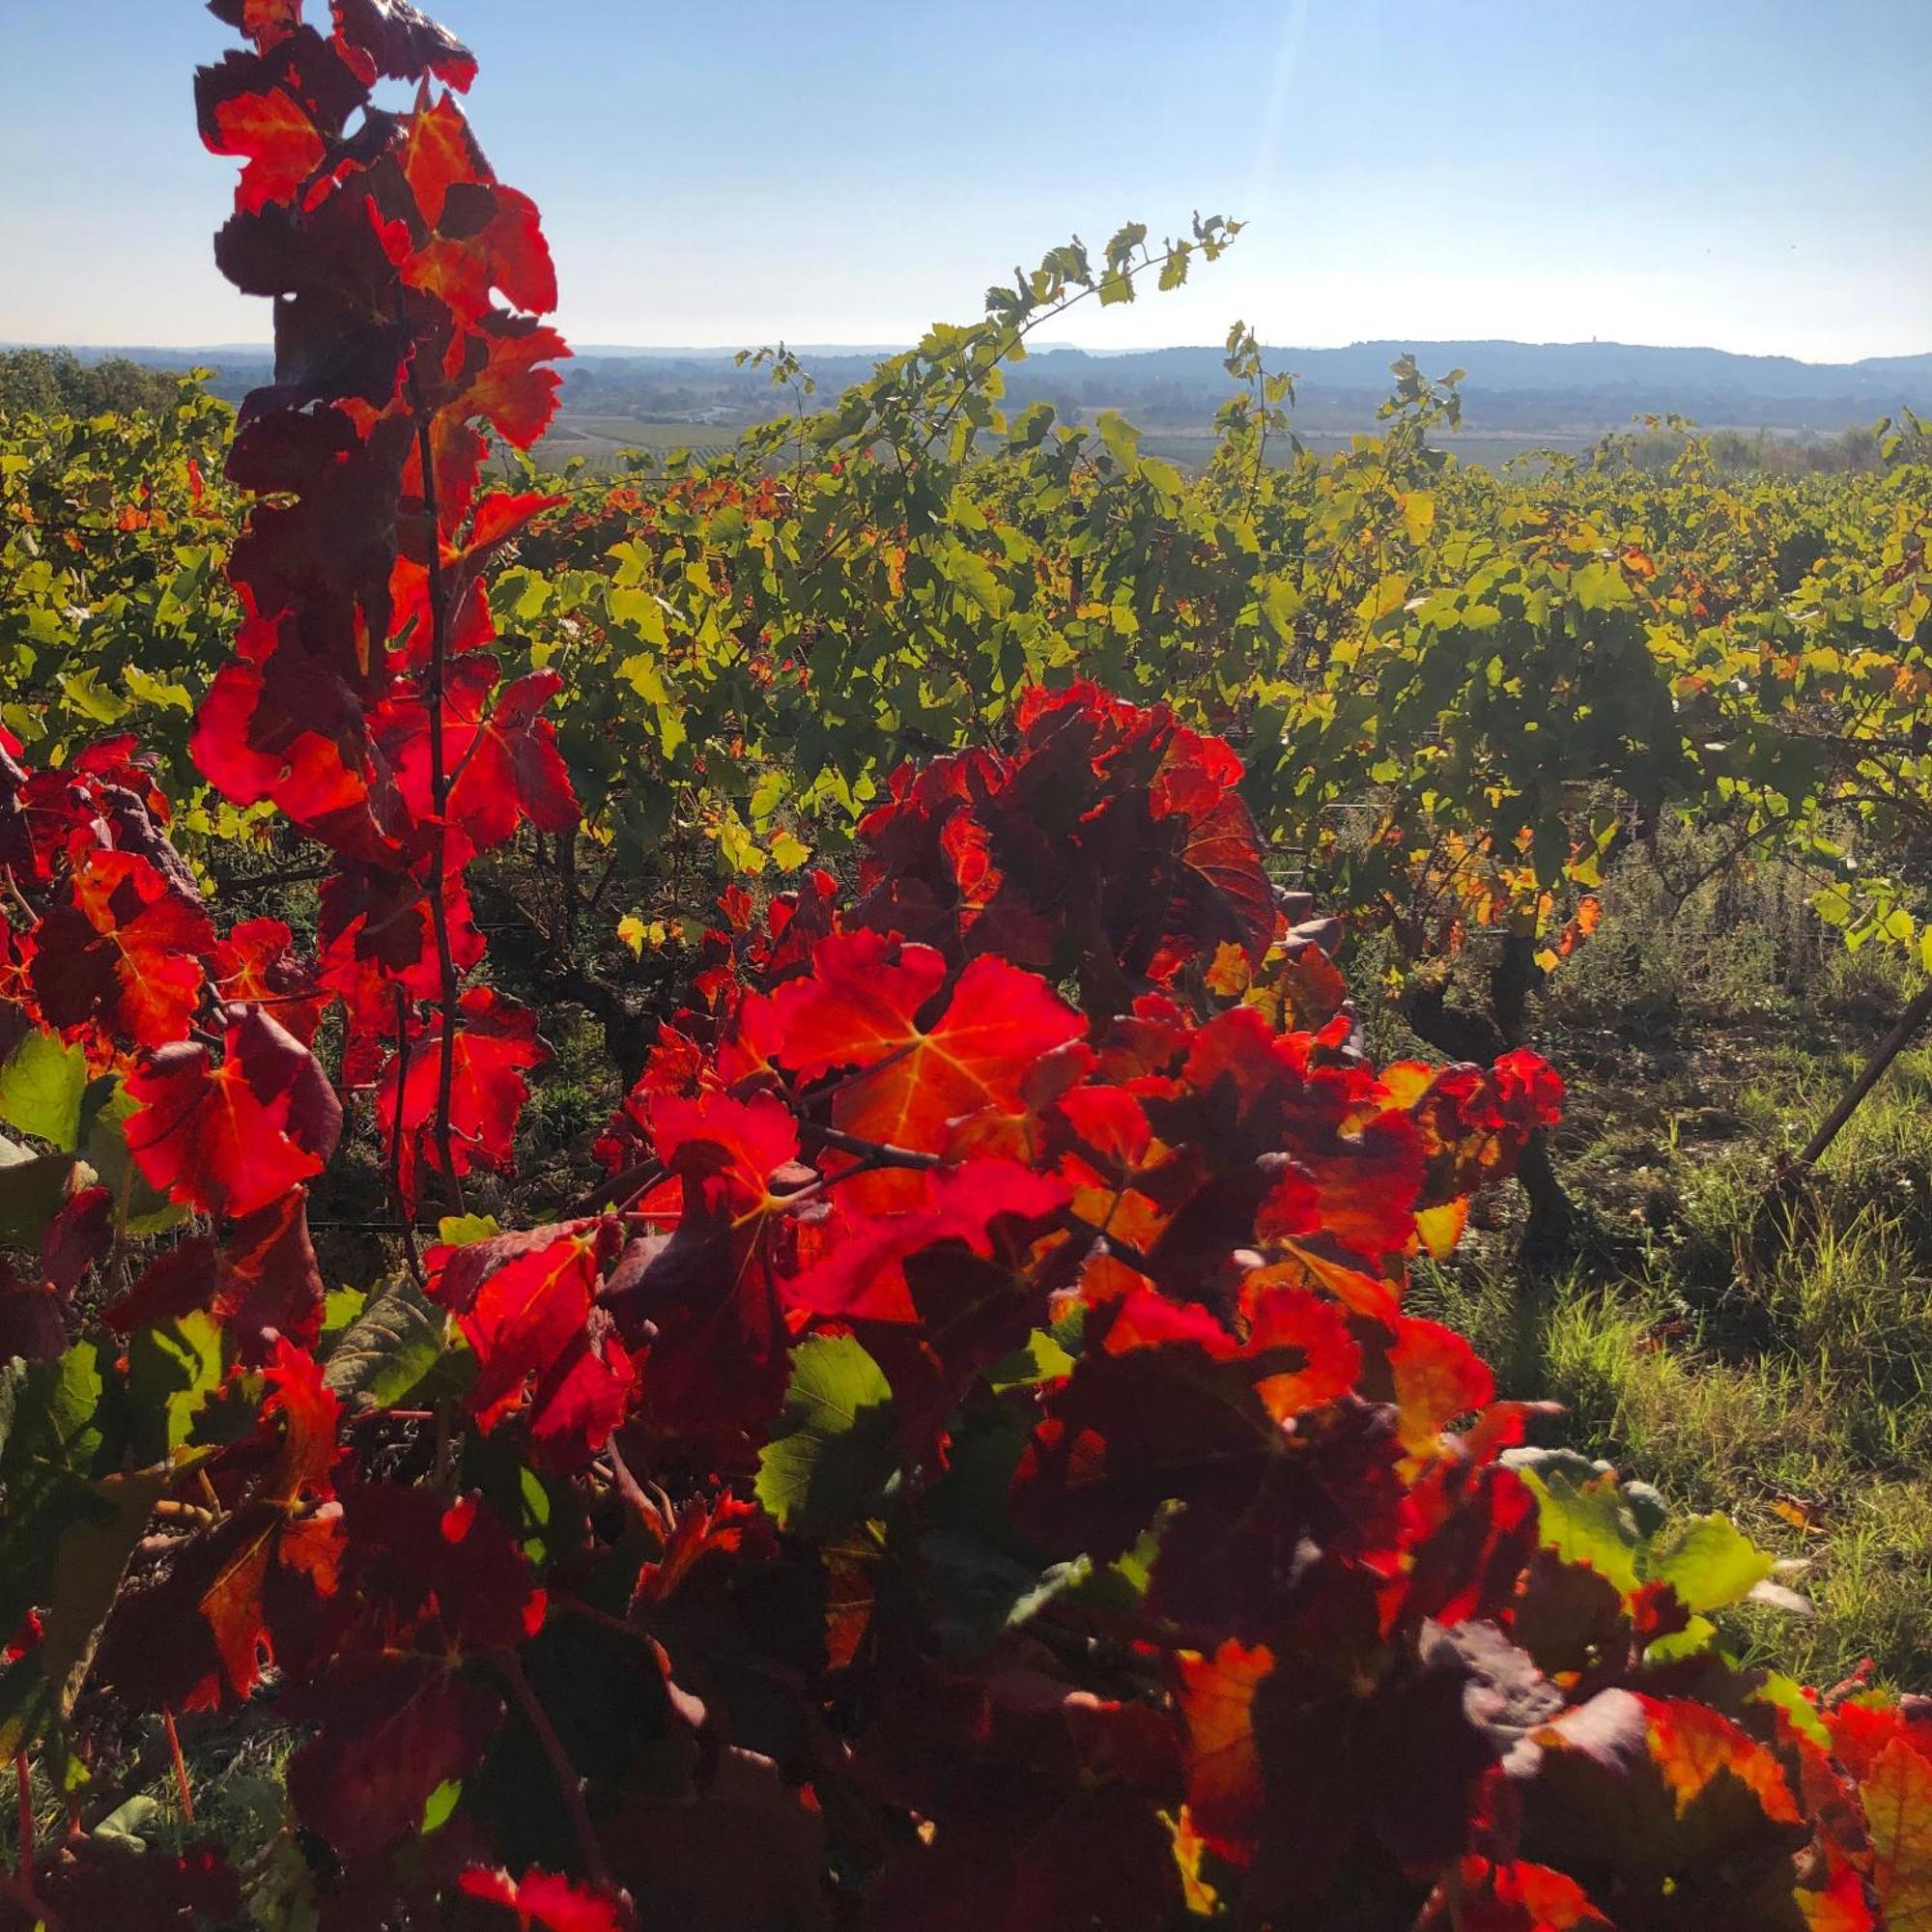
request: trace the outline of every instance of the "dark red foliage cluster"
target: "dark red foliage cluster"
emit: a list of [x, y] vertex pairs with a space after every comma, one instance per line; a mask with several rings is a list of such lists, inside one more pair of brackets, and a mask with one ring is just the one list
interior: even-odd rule
[[[490, 558], [559, 498], [478, 493], [490, 432], [526, 448], [551, 420], [563, 341], [534, 318], [555, 307], [555, 277], [534, 204], [495, 177], [451, 92], [469, 87], [475, 63], [447, 34], [397, 0], [334, 0], [330, 34], [304, 22], [299, 0], [218, 0], [213, 10], [252, 43], [196, 76], [199, 127], [209, 148], [244, 160], [234, 215], [216, 238], [216, 260], [237, 287], [275, 300], [276, 382], [244, 402], [228, 468], [232, 481], [261, 496], [230, 562], [243, 615], [235, 660], [220, 671], [197, 718], [192, 751], [206, 776], [238, 804], [272, 801], [298, 832], [327, 845], [336, 865], [322, 893], [319, 984], [345, 1007], [349, 1082], [374, 1082], [401, 1195], [412, 1207], [426, 1167], [449, 1177], [505, 1161], [527, 1068], [541, 1057], [533, 1019], [489, 989], [461, 986], [483, 953], [464, 880], [468, 864], [528, 823], [554, 834], [575, 828], [579, 810], [543, 708], [561, 681], [544, 671], [502, 685], [482, 578]], [[414, 111], [398, 115], [374, 103], [383, 77], [418, 83]]]
[[[526, 821], [560, 830], [576, 813], [540, 713], [548, 679], [499, 689], [479, 572], [539, 505], [478, 494], [481, 422], [526, 441], [548, 413], [551, 276], [531, 206], [493, 179], [447, 93], [474, 71], [461, 46], [401, 0], [336, 0], [327, 35], [291, 0], [217, 0], [251, 44], [201, 79], [204, 134], [246, 162], [223, 263], [277, 303], [278, 381], [242, 413], [234, 473], [264, 495], [234, 566], [247, 617], [196, 732], [203, 768], [236, 799], [269, 801], [332, 854], [314, 961], [272, 921], [218, 930], [132, 745], [112, 740], [49, 772], [0, 741], [0, 1110], [24, 1136], [0, 1167], [0, 1743], [22, 1795], [0, 1927], [218, 1928], [254, 1907], [270, 1859], [324, 1932], [383, 1928], [1162, 1932], [1187, 1922], [1455, 1932], [1872, 1932], [1932, 1912], [1932, 1721], [1917, 1704], [1805, 1691], [1727, 1661], [1707, 1619], [1759, 1576], [1714, 1518], [1655, 1559], [1618, 1483], [1593, 1475], [1548, 1516], [1522, 1444], [1536, 1411], [1502, 1401], [1467, 1342], [1404, 1306], [1408, 1259], [1454, 1246], [1469, 1203], [1558, 1112], [1561, 1083], [1529, 1053], [1482, 1068], [1368, 1062], [1322, 922], [1269, 883], [1228, 746], [1086, 686], [1024, 698], [1011, 743], [904, 772], [864, 826], [857, 894], [823, 873], [766, 906], [730, 894], [690, 997], [602, 1142], [608, 1178], [576, 1217], [505, 1234], [466, 1221], [333, 1315], [307, 1233], [306, 1191], [334, 1154], [343, 1111], [310, 1043], [337, 1009], [350, 1086], [372, 1086], [397, 1193], [508, 1156], [535, 1021], [481, 982], [463, 870]], [[269, 1741], [289, 1810], [273, 1843], [143, 1845], [117, 1809], [221, 1735]], [[419, 83], [409, 113], [373, 104], [381, 77]], [[37, 1792], [66, 1809], [65, 1833], [38, 1834]]]
[[[324, 1293], [306, 1229], [306, 1184], [334, 1152], [342, 1120], [336, 1094], [308, 1051], [321, 1009], [288, 926], [271, 919], [248, 920], [219, 937], [196, 881], [166, 838], [167, 808], [126, 738], [99, 742], [62, 771], [26, 771], [18, 743], [0, 731], [0, 861], [13, 882], [13, 909], [0, 912], [0, 1059], [40, 1032], [73, 1042], [92, 1076], [53, 1151], [11, 1171], [17, 1208], [6, 1218], [47, 1212], [37, 1271], [0, 1271], [0, 1354], [50, 1359], [67, 1345], [71, 1297], [143, 1193], [150, 1208], [172, 1199], [210, 1217], [220, 1232], [193, 1236], [156, 1262], [110, 1312], [110, 1320], [198, 1304], [211, 1293], [242, 1348], [259, 1348], [272, 1334], [313, 1341], [320, 1327]], [[98, 1173], [88, 1185], [75, 1184], [83, 1154]]]
[[1123, 1010], [1137, 983], [1173, 980], [1188, 965], [1212, 966], [1220, 948], [1258, 960], [1274, 936], [1277, 910], [1237, 789], [1240, 762], [1226, 745], [1189, 730], [1165, 712], [1139, 710], [1089, 689], [1075, 701], [1036, 691], [1023, 696], [1015, 719], [1026, 752], [1016, 770], [988, 753], [969, 753], [899, 775], [889, 802], [867, 818], [866, 922], [974, 953], [992, 952], [1058, 978], [1081, 970], [1086, 1002]]

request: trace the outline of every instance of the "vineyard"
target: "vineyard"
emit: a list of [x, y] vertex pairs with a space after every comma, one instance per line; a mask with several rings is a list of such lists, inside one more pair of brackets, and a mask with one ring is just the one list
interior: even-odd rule
[[461, 105], [477, 69], [454, 36], [396, 0], [213, 0], [240, 42], [194, 84], [200, 138], [240, 167], [214, 267], [273, 310], [276, 378], [235, 412], [189, 380], [125, 412], [0, 413], [0, 1735], [18, 1803], [0, 1874], [0, 1928], [1176, 1931], [1193, 1923], [1372, 1932], [1854, 1932], [1932, 1922], [1932, 1209], [1922, 1022], [1932, 1010], [1932, 442], [1906, 415], [1864, 473], [1738, 478], [1682, 423], [1540, 462], [1487, 470], [1443, 453], [1463, 377], [1397, 363], [1377, 433], [1316, 453], [1294, 439], [1293, 380], [1236, 325], [1216, 437], [1184, 470], [1116, 415], [1073, 425], [1002, 396], [1033, 332], [1082, 305], [1154, 300], [1240, 243], [1232, 220], [1069, 244], [837, 397], [783, 350], [761, 356], [784, 407], [735, 444], [560, 462], [555, 273], [535, 205], [495, 176]]

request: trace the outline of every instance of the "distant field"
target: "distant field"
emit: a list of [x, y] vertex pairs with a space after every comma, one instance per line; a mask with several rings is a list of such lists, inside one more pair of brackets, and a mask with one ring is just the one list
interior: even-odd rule
[[[1476, 432], [1437, 436], [1437, 443], [1463, 461], [1494, 469], [1517, 456], [1534, 458], [1546, 451], [1578, 452], [1592, 447], [1599, 438], [1595, 433], [1551, 431], [1547, 433]], [[1208, 461], [1215, 440], [1211, 428], [1197, 428], [1145, 432], [1140, 442], [1143, 453], [1158, 456], [1186, 469], [1198, 469]], [[1304, 447], [1320, 456], [1348, 447], [1355, 434], [1375, 434], [1367, 425], [1362, 431], [1304, 430], [1297, 432]], [[1286, 461], [1289, 445], [1283, 440], [1274, 446], [1277, 461]]]
[[[737, 441], [738, 426], [639, 421], [625, 416], [563, 413], [538, 449], [539, 460], [557, 467], [577, 456], [598, 470], [617, 469], [623, 451], [636, 450], [663, 459], [681, 449], [706, 460], [730, 448]], [[1516, 457], [1533, 457], [1547, 450], [1582, 451], [1594, 445], [1596, 435], [1582, 432], [1514, 433], [1482, 431], [1442, 437], [1441, 445], [1465, 462], [1495, 469]], [[1142, 450], [1191, 470], [1208, 462], [1215, 440], [1210, 427], [1148, 431], [1142, 438]], [[1352, 437], [1349, 431], [1301, 431], [1303, 446], [1321, 455], [1348, 446]], [[1284, 459], [1288, 446], [1284, 441], [1277, 446]]]
[[539, 461], [559, 466], [574, 457], [582, 457], [595, 469], [616, 469], [622, 452], [633, 450], [648, 453], [662, 460], [675, 451], [685, 450], [705, 459], [730, 448], [738, 436], [736, 427], [690, 423], [643, 422], [621, 416], [562, 413], [537, 449]]

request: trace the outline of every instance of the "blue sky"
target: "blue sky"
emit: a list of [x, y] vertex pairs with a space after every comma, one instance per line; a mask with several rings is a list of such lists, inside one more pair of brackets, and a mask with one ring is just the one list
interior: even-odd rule
[[[1235, 251], [1181, 294], [1067, 320], [1064, 337], [1106, 348], [1217, 339], [1237, 315], [1275, 344], [1322, 345], [1365, 337], [1616, 338], [1832, 358], [1932, 351], [1932, 14], [1918, 0], [980, 0], [971, 9], [918, 0], [443, 0], [440, 12], [483, 61], [470, 110], [498, 172], [538, 198], [559, 262], [565, 329], [582, 343], [893, 342], [978, 311], [986, 281], [1076, 230], [1095, 244], [1127, 217], [1176, 227], [1196, 206], [1250, 221]], [[232, 164], [203, 154], [193, 131], [188, 71], [229, 39], [191, 0], [0, 0], [0, 339], [175, 343], [265, 340], [267, 315], [218, 280], [207, 245], [228, 204]]]

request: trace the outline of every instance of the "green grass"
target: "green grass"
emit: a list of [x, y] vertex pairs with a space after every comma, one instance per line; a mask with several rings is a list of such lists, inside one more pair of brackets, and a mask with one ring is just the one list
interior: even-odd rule
[[1606, 894], [1603, 926], [1546, 991], [1539, 1044], [1572, 1083], [1559, 1165], [1592, 1230], [1579, 1255], [1553, 1277], [1517, 1264], [1508, 1219], [1445, 1266], [1420, 1271], [1413, 1305], [1461, 1325], [1494, 1363], [1505, 1394], [1556, 1400], [1567, 1412], [1550, 1435], [1655, 1484], [1683, 1508], [1725, 1510], [1776, 1554], [1805, 1566], [1793, 1579], [1816, 1607], [1808, 1621], [1753, 1612], [1733, 1634], [1752, 1653], [1829, 1685], [1870, 1656], [1883, 1681], [1922, 1688], [1932, 1674], [1932, 1043], [1905, 1054], [1847, 1126], [1766, 1241], [1759, 1206], [1777, 1158], [1800, 1146], [1910, 993], [1909, 974], [1877, 954], [1851, 960], [1807, 913], [1801, 882], [1774, 872], [1707, 889], [1678, 915], [1640, 860]]

